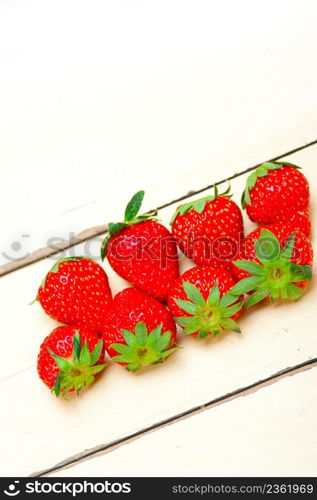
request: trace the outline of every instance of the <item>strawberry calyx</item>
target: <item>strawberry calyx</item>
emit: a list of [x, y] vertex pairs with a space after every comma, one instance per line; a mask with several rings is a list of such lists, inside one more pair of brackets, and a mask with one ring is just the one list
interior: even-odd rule
[[268, 176], [271, 171], [277, 170], [284, 166], [289, 166], [298, 169], [302, 168], [291, 163], [285, 162], [266, 162], [261, 165], [253, 172], [249, 175], [246, 182], [246, 186], [243, 192], [241, 200], [241, 204], [243, 208], [251, 204], [250, 192], [255, 186], [258, 179], [259, 178]]
[[241, 280], [231, 288], [231, 292], [235, 295], [239, 295], [253, 291], [246, 302], [248, 308], [267, 297], [273, 302], [279, 299], [285, 300], [290, 299], [297, 302], [301, 297], [304, 291], [294, 283], [311, 280], [312, 276], [312, 268], [308, 265], [297, 265], [291, 261], [294, 248], [295, 232], [290, 235], [283, 249], [281, 249], [280, 243], [275, 234], [266, 229], [262, 229], [259, 239], [255, 240], [254, 247], [256, 256], [260, 263], [244, 260], [233, 261], [233, 265], [249, 273], [251, 276]]
[[204, 211], [206, 203], [209, 201], [213, 201], [219, 196], [225, 196], [231, 198], [232, 194], [230, 194], [230, 188], [231, 190], [230, 183], [225, 192], [219, 194], [218, 187], [214, 184], [214, 192], [212, 195], [208, 195], [202, 198], [200, 198], [178, 206], [171, 219], [170, 224], [172, 225], [178, 215], [184, 215], [193, 209], [200, 214]]
[[[62, 258], [56, 261], [52, 267], [44, 277], [40, 285], [40, 288], [44, 288], [46, 283], [47, 278], [50, 273], [58, 273], [60, 264], [64, 262], [81, 260], [86, 259], [91, 260], [89, 257], [85, 256], [75, 256], [71, 257], [68, 257]], [[35, 299], [28, 305], [31, 305], [38, 301], [38, 293]]]
[[231, 290], [221, 297], [217, 281], [210, 291], [207, 300], [205, 300], [198, 288], [190, 282], [184, 282], [183, 287], [187, 297], [190, 300], [182, 300], [174, 298], [175, 303], [183, 310], [190, 315], [188, 316], [176, 317], [175, 320], [179, 326], [184, 327], [184, 334], [190, 334], [198, 332], [198, 338], [204, 338], [213, 333], [215, 337], [220, 334], [223, 329], [229, 329], [241, 334], [240, 326], [231, 317], [241, 310], [244, 301], [237, 302], [237, 297], [231, 294]]
[[123, 221], [115, 223], [111, 222], [108, 225], [108, 234], [104, 239], [101, 246], [101, 257], [103, 261], [105, 259], [110, 238], [115, 234], [120, 231], [132, 225], [140, 223], [146, 220], [156, 220], [157, 210], [154, 210], [148, 213], [140, 215], [137, 215], [141, 207], [143, 200], [145, 192], [142, 190], [134, 194], [129, 202], [126, 207]]
[[96, 364], [100, 357], [103, 346], [102, 339], [97, 343], [92, 352], [89, 350], [87, 340], [81, 348], [80, 334], [76, 329], [73, 340], [74, 344], [72, 356], [72, 361], [54, 354], [49, 348], [48, 351], [60, 370], [57, 375], [54, 387], [52, 389], [52, 393], [58, 397], [61, 393], [65, 399], [65, 396], [71, 391], [75, 391], [78, 395], [83, 387], [92, 385], [94, 381], [94, 376], [105, 368], [106, 364]]
[[160, 363], [179, 348], [176, 347], [168, 348], [171, 344], [171, 332], [169, 331], [162, 333], [162, 324], [157, 326], [150, 333], [144, 322], [140, 322], [136, 324], [134, 332], [123, 329], [122, 334], [126, 343], [114, 343], [109, 346], [120, 354], [113, 357], [113, 360], [120, 363], [126, 363], [126, 369], [130, 371], [137, 371], [143, 366]]

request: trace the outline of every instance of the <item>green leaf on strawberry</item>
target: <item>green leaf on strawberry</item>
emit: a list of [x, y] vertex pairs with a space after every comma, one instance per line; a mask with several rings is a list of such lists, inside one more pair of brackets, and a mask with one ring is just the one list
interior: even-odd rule
[[141, 190], [135, 194], [126, 206], [124, 220], [126, 221], [130, 221], [134, 219], [139, 211], [141, 207], [144, 197], [145, 192]]
[[245, 293], [254, 292], [247, 300], [246, 305], [250, 307], [267, 297], [273, 302], [279, 299], [285, 300], [290, 299], [296, 301], [300, 299], [304, 291], [293, 283], [305, 281], [310, 281], [312, 277], [312, 268], [308, 265], [296, 265], [291, 261], [294, 248], [295, 232], [290, 235], [283, 249], [281, 249], [280, 243], [276, 235], [267, 229], [263, 229], [259, 238], [255, 241], [254, 248], [259, 263], [246, 260], [240, 260], [233, 262], [236, 267], [249, 273], [251, 276], [241, 280], [231, 288], [231, 293], [237, 296]]
[[146, 220], [156, 220], [157, 211], [154, 210], [147, 214], [137, 215], [141, 207], [143, 200], [145, 192], [142, 190], [134, 194], [129, 202], [126, 207], [123, 221], [115, 223], [111, 222], [108, 225], [108, 235], [104, 239], [101, 246], [101, 257], [103, 261], [107, 254], [108, 245], [111, 237], [112, 236], [122, 230], [132, 225], [140, 223]]
[[171, 219], [170, 224], [172, 225], [178, 215], [184, 215], [191, 210], [193, 210], [200, 214], [204, 211], [206, 203], [209, 201], [213, 201], [219, 196], [225, 196], [229, 198], [231, 197], [230, 192], [231, 187], [230, 188], [230, 183], [225, 192], [224, 192], [219, 195], [217, 185], [214, 185], [214, 192], [212, 195], [208, 195], [202, 198], [197, 199], [181, 205], [177, 207], [177, 208]]
[[117, 362], [126, 364], [126, 369], [130, 371], [137, 371], [143, 366], [151, 364], [156, 364], [162, 361], [179, 348], [175, 347], [169, 347], [171, 344], [171, 332], [169, 331], [162, 333], [162, 325], [159, 325], [150, 332], [148, 332], [147, 326], [142, 321], [136, 324], [134, 332], [122, 329], [122, 334], [126, 343], [115, 343], [110, 345], [111, 348], [119, 353], [118, 355], [113, 357], [113, 360]]
[[217, 283], [212, 287], [206, 300], [196, 286], [189, 282], [184, 281], [183, 286], [188, 300], [174, 299], [175, 303], [184, 311], [189, 315], [174, 318], [178, 324], [184, 328], [184, 334], [192, 334], [198, 332], [198, 338], [205, 338], [210, 334], [219, 335], [223, 329], [229, 329], [239, 333], [241, 332], [238, 324], [231, 318], [244, 306], [242, 301], [237, 302], [237, 296], [231, 294], [231, 290], [221, 297], [218, 285]]
[[70, 391], [74, 391], [78, 394], [83, 387], [91, 385], [94, 381], [94, 376], [105, 368], [106, 364], [96, 364], [100, 357], [103, 346], [102, 339], [97, 343], [92, 352], [90, 352], [87, 342], [81, 347], [80, 333], [76, 329], [73, 341], [74, 344], [73, 349], [72, 359], [67, 359], [55, 354], [48, 348], [48, 352], [53, 359], [60, 370], [56, 377], [55, 384], [52, 391], [57, 397], [61, 394], [65, 397]]

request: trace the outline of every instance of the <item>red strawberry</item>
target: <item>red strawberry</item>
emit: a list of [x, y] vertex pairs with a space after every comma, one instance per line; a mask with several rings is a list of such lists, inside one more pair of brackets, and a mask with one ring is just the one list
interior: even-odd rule
[[299, 167], [290, 163], [270, 162], [262, 165], [251, 174], [247, 179], [246, 187], [242, 196], [242, 205], [247, 211], [248, 216], [252, 221], [262, 225], [274, 222], [282, 218], [287, 219], [290, 215], [300, 211], [307, 211], [309, 204], [309, 187], [306, 177], [299, 171]]
[[281, 222], [285, 225], [292, 227], [296, 231], [303, 233], [306, 237], [310, 238], [311, 232], [311, 223], [308, 210], [306, 211], [299, 211], [294, 213], [287, 216], [281, 217], [276, 220], [276, 222]]
[[83, 387], [88, 386], [92, 384], [97, 373], [101, 372], [106, 365], [102, 364], [104, 357], [103, 341], [100, 334], [90, 330], [83, 326], [59, 326], [50, 333], [45, 339], [40, 348], [37, 365], [38, 374], [42, 380], [52, 391], [58, 397], [61, 393], [64, 397], [69, 392], [77, 391], [77, 395]]
[[145, 293], [133, 288], [128, 288], [123, 290], [116, 295], [110, 308], [107, 317], [103, 330], [104, 344], [109, 354], [113, 359], [121, 364], [125, 365], [128, 370], [133, 371], [137, 370], [142, 366], [158, 363], [175, 351], [174, 343], [176, 338], [176, 325], [169, 311], [157, 300]]
[[249, 307], [267, 297], [273, 301], [279, 298], [297, 300], [302, 296], [302, 290], [311, 278], [312, 272], [311, 268], [313, 256], [313, 251], [309, 240], [303, 233], [296, 231], [290, 226], [286, 226], [282, 223], [276, 223], [263, 227], [259, 227], [253, 231], [243, 240], [240, 253], [240, 260], [234, 262], [236, 268], [235, 275], [240, 281], [232, 288], [231, 292], [237, 295], [244, 293], [255, 292], [246, 300]]
[[167, 299], [168, 292], [172, 283], [179, 275], [178, 255], [176, 242], [169, 231], [153, 217], [156, 213], [137, 216], [144, 197], [144, 191], [140, 191], [133, 196], [126, 208], [124, 222], [112, 223], [108, 225], [109, 236], [106, 237], [102, 245], [101, 254], [103, 260], [106, 256], [111, 266], [116, 272], [120, 276], [137, 288], [148, 293], [154, 297], [164, 301]]
[[192, 201], [178, 207], [171, 221], [172, 231], [183, 253], [197, 264], [219, 265], [230, 270], [230, 263], [237, 255], [239, 238], [243, 236], [243, 224], [241, 212], [238, 206], [230, 198], [229, 189], [221, 195], [219, 195], [216, 186], [214, 195]]
[[38, 291], [37, 299], [47, 314], [54, 319], [65, 324], [82, 324], [93, 330], [99, 330], [104, 320], [107, 308], [112, 300], [111, 291], [109, 287], [107, 275], [101, 266], [96, 262], [86, 257], [72, 257], [62, 259], [56, 262], [44, 279]]
[[239, 325], [234, 321], [241, 313], [243, 302], [236, 297], [230, 294], [230, 289], [236, 282], [231, 273], [219, 267], [203, 266], [198, 266], [188, 270], [176, 280], [169, 294], [168, 303], [169, 308], [179, 325], [183, 327], [186, 334], [191, 334], [198, 335], [199, 338], [203, 338], [212, 333], [217, 336], [224, 328], [240, 332]]

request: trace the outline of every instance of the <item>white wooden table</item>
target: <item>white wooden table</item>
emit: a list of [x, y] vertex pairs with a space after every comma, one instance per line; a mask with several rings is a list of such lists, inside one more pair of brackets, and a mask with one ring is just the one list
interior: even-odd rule
[[[92, 389], [70, 403], [54, 399], [36, 375], [36, 357], [41, 340], [56, 324], [36, 305], [28, 307], [44, 274], [61, 253], [43, 260], [50, 238], [67, 241], [80, 232], [82, 243], [68, 247], [67, 254], [98, 254], [100, 225], [120, 217], [127, 198], [139, 188], [146, 188], [145, 210], [166, 204], [159, 216], [167, 224], [177, 204], [174, 200], [230, 177], [235, 201], [239, 201], [247, 169], [270, 158], [281, 157], [301, 165], [311, 185], [314, 237], [316, 241], [317, 137], [316, 69], [314, 62], [317, 37], [315, 26], [317, 10], [315, 1], [266, 2], [265, 7], [250, 1], [237, 2], [177, 1], [162, 2], [81, 0], [27, 1], [0, 1], [0, 159], [2, 186], [0, 201], [2, 218], [0, 260], [1, 345], [0, 382], [1, 475], [166, 475], [175, 476], [316, 475], [317, 455], [317, 367], [316, 314], [317, 286], [314, 280], [299, 304], [285, 304], [275, 307], [257, 306], [241, 319], [242, 335], [227, 333], [214, 340], [197, 341], [179, 336], [183, 348], [165, 364], [133, 375], [112, 363]], [[105, 264], [114, 294], [126, 285]], [[247, 231], [253, 226], [246, 220]]]

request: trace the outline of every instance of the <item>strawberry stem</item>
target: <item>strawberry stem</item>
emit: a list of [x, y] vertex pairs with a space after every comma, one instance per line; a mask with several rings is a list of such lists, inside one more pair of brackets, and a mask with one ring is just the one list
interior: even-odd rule
[[49, 348], [48, 351], [60, 370], [56, 378], [55, 384], [52, 391], [57, 397], [62, 394], [64, 398], [71, 391], [75, 391], [78, 395], [83, 387], [92, 385], [94, 381], [94, 376], [105, 368], [106, 364], [97, 364], [101, 354], [103, 346], [102, 340], [99, 341], [91, 352], [88, 347], [87, 340], [81, 348], [81, 340], [78, 330], [74, 330], [75, 333], [73, 339], [73, 351], [71, 360], [55, 355]]
[[162, 333], [162, 325], [159, 325], [150, 332], [148, 332], [147, 326], [142, 321], [136, 324], [134, 332], [122, 329], [122, 334], [126, 343], [114, 343], [109, 346], [120, 354], [113, 357], [113, 360], [117, 362], [126, 364], [126, 369], [130, 371], [137, 371], [143, 366], [151, 364], [156, 364], [162, 361], [179, 348], [175, 347], [169, 348], [171, 344], [171, 332], [169, 331]]
[[267, 297], [273, 302], [279, 299], [284, 300], [290, 299], [296, 301], [302, 296], [303, 292], [301, 288], [293, 283], [312, 280], [312, 270], [311, 266], [294, 264], [291, 260], [293, 254], [295, 238], [295, 233], [292, 233], [288, 239], [283, 249], [281, 249], [280, 243], [276, 236], [269, 230], [263, 229], [259, 238], [255, 241], [254, 246], [257, 258], [259, 263], [246, 260], [240, 260], [233, 262], [236, 267], [249, 273], [251, 276], [240, 281], [232, 287], [231, 292], [235, 295], [240, 295], [245, 293], [254, 292], [247, 300], [247, 307], [250, 307]]
[[217, 283], [210, 289], [208, 298], [205, 300], [198, 288], [189, 282], [184, 282], [183, 287], [188, 300], [182, 300], [174, 298], [175, 303], [188, 315], [175, 318], [176, 322], [184, 328], [184, 333], [189, 334], [198, 333], [198, 338], [205, 338], [210, 334], [219, 335], [223, 329], [229, 329], [241, 334], [239, 326], [231, 317], [241, 310], [244, 301], [237, 302], [237, 297], [231, 294], [231, 290], [221, 298], [218, 283]]

